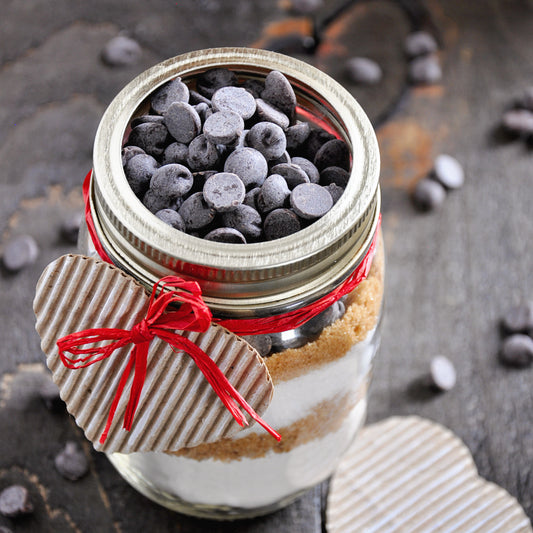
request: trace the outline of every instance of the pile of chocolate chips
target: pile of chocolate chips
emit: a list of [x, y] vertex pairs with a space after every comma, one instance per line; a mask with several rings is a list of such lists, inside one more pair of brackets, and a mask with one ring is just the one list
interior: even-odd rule
[[215, 68], [202, 73], [187, 86], [179, 77], [158, 88], [150, 97], [150, 114], [134, 118], [131, 123], [131, 131], [122, 153], [125, 174], [133, 191], [146, 207], [159, 218], [176, 229], [207, 240], [229, 243], [250, 243], [281, 238], [301, 230], [327, 213], [341, 196], [349, 180], [351, 156], [349, 147], [344, 141], [314, 125], [296, 119], [296, 98], [293, 88], [282, 73], [272, 70], [263, 81], [248, 79], [241, 82], [235, 73], [225, 68]]

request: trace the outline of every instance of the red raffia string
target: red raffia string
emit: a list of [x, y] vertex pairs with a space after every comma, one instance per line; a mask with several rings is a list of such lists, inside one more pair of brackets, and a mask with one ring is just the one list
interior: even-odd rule
[[[130, 330], [114, 328], [101, 328], [89, 329], [68, 335], [58, 340], [57, 344], [62, 363], [72, 370], [86, 367], [111, 356], [113, 352], [129, 344], [134, 345], [129, 355], [128, 362], [119, 382], [109, 413], [105, 428], [100, 438], [100, 443], [104, 443], [108, 435], [115, 413], [129, 377], [133, 371], [133, 380], [123, 422], [124, 429], [130, 431], [146, 377], [148, 351], [151, 341], [157, 336], [169, 344], [176, 351], [183, 351], [189, 354], [228, 410], [241, 426], [249, 425], [239, 406], [246, 412], [277, 440], [281, 440], [281, 436], [267, 424], [260, 417], [231, 384], [211, 358], [199, 347], [175, 330], [198, 331], [206, 331], [210, 326], [212, 319], [211, 312], [201, 298], [201, 289], [196, 282], [186, 281], [174, 276], [167, 276], [154, 284], [148, 307], [146, 317]], [[169, 306], [178, 302], [181, 306], [176, 310], [169, 310]], [[111, 342], [101, 346], [94, 346], [94, 343]], [[70, 358], [67, 353], [76, 356]]]

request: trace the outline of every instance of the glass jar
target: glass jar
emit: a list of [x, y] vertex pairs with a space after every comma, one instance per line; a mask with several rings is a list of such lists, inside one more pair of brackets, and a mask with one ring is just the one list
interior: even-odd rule
[[[160, 278], [173, 272], [200, 283], [204, 298], [215, 317], [236, 318], [279, 315], [318, 301], [341, 284], [359, 266], [379, 232], [380, 207], [378, 146], [371, 124], [358, 104], [345, 89], [322, 72], [293, 58], [257, 49], [227, 48], [197, 51], [173, 58], [144, 72], [121, 91], [106, 110], [97, 132], [94, 149], [94, 163], [89, 200], [97, 237], [111, 260], [149, 288]], [[243, 79], [264, 79], [271, 70], [281, 71], [291, 83], [297, 96], [299, 117], [333, 131], [349, 145], [353, 153], [350, 179], [344, 194], [324, 217], [297, 233], [277, 240], [250, 244], [228, 244], [202, 240], [171, 228], [149, 212], [130, 189], [121, 165], [121, 149], [128, 135], [130, 120], [149, 111], [148, 95], [161, 85], [177, 76], [190, 85], [198, 74], [214, 67], [227, 67]], [[255, 424], [233, 438], [167, 453], [151, 452], [109, 455], [109, 460], [128, 482], [146, 496], [167, 507], [194, 516], [221, 519], [252, 517], [277, 510], [332, 474], [341, 457], [364, 422], [372, 362], [379, 342], [379, 328], [383, 287], [383, 248], [379, 239], [369, 276], [342, 300], [344, 314], [322, 330], [304, 326], [272, 335], [273, 350], [265, 359], [275, 387], [273, 401], [262, 418], [283, 436], [279, 443]], [[96, 253], [86, 230], [80, 234], [81, 250], [90, 256]]]

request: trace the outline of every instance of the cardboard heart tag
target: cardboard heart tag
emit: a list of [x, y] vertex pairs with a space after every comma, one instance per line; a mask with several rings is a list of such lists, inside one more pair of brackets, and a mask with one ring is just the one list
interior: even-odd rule
[[[59, 356], [57, 340], [73, 333], [93, 328], [118, 328], [128, 331], [145, 318], [149, 305], [149, 298], [142, 286], [120, 269], [107, 263], [80, 255], [65, 255], [47, 266], [37, 284], [34, 308], [37, 320], [36, 327], [47, 362], [67, 408], [97, 450], [107, 452], [172, 451], [229, 437], [242, 430], [190, 356], [182, 351], [177, 351], [157, 336], [151, 340], [147, 358], [146, 376], [130, 432], [123, 430], [122, 425], [133, 380], [130, 374], [118, 405], [105, 443], [99, 442], [120, 380], [127, 366], [132, 345], [122, 346], [110, 356], [84, 368], [68, 369]], [[273, 385], [266, 366], [257, 352], [245, 341], [221, 326], [211, 323], [206, 332], [177, 331], [203, 350], [259, 416], [266, 411], [273, 394]]]

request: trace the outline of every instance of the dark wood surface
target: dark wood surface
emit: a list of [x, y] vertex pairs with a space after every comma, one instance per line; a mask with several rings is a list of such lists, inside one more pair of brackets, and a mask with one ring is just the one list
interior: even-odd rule
[[[122, 86], [142, 70], [163, 59], [191, 49], [228, 45], [262, 46], [295, 55], [326, 70], [351, 89], [376, 125], [382, 156], [383, 222], [387, 254], [386, 308], [381, 349], [376, 363], [369, 410], [369, 423], [394, 415], [418, 414], [444, 424], [465, 441], [482, 476], [508, 490], [533, 518], [533, 369], [511, 370], [497, 362], [501, 338], [498, 319], [509, 306], [533, 295], [532, 150], [525, 141], [506, 138], [498, 127], [502, 113], [526, 86], [533, 84], [533, 3], [529, 0], [488, 0], [468, 3], [460, 0], [327, 2], [315, 17], [301, 17], [287, 10], [288, 1], [210, 0], [176, 3], [160, 0], [145, 2], [86, 2], [25, 0], [3, 2], [0, 23], [0, 223], [3, 244], [12, 234], [29, 233], [39, 241], [40, 254], [36, 264], [15, 275], [3, 271], [0, 277], [0, 489], [17, 480], [28, 486], [36, 509], [32, 516], [14, 521], [0, 516], [0, 525], [27, 532], [197, 532], [318, 533], [323, 531], [327, 484], [321, 485], [284, 510], [264, 518], [228, 524], [195, 520], [166, 510], [141, 497], [122, 480], [102, 455], [93, 451], [68, 415], [47, 410], [38, 394], [43, 362], [31, 307], [34, 285], [45, 264], [74, 247], [62, 241], [57, 231], [63, 217], [81, 208], [80, 182], [91, 165], [92, 140], [102, 111]], [[450, 194], [439, 211], [423, 215], [414, 210], [408, 195], [415, 182], [428, 173], [437, 153], [453, 154], [466, 168], [466, 186]], [[426, 28], [438, 37], [444, 74], [442, 84], [421, 88], [408, 87], [402, 42], [409, 30]], [[103, 44], [122, 30], [139, 40], [144, 50], [140, 61], [132, 67], [109, 68], [98, 58]], [[68, 439], [80, 442], [91, 463], [90, 474], [76, 483], [63, 480], [53, 466], [54, 457]], [[385, 77], [378, 86], [363, 89], [349, 85], [341, 69], [345, 58], [354, 55], [372, 56], [384, 67]], [[458, 385], [447, 394], [433, 395], [420, 385], [433, 355], [444, 354], [454, 361], [458, 374]]]

